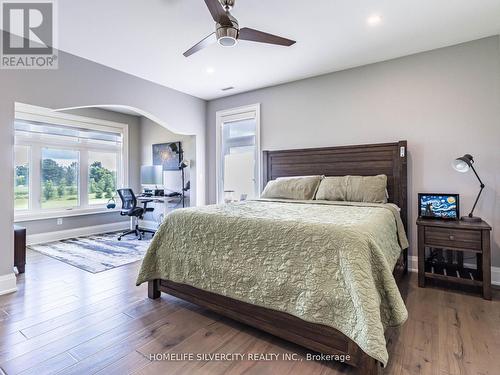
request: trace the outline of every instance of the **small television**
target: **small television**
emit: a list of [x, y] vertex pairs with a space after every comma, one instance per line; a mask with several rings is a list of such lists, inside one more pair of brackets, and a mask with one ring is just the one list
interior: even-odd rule
[[427, 193], [418, 193], [418, 210], [420, 218], [429, 218], [440, 219], [459, 220], [459, 194]]

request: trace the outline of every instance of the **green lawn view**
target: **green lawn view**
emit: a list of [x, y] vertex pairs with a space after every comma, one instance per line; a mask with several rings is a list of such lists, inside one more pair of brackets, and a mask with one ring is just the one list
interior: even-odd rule
[[41, 203], [42, 208], [46, 209], [61, 208], [69, 208], [78, 206], [78, 189], [76, 185], [69, 186], [69, 187], [62, 185], [57, 186], [52, 184], [52, 188], [54, 192], [53, 195], [47, 194], [47, 184], [44, 185]]
[[[55, 208], [74, 207], [78, 205], [78, 196], [75, 194], [71, 195], [67, 195], [62, 197], [55, 197], [49, 200], [42, 199], [43, 207], [48, 209]], [[29, 207], [29, 197], [28, 188], [24, 186], [15, 186], [15, 209], [20, 210], [27, 210]], [[89, 205], [98, 205], [100, 204], [104, 205], [108, 202], [109, 198], [96, 198], [96, 193], [89, 193]], [[73, 187], [76, 189], [76, 186]]]
[[[42, 207], [47, 209], [56, 208], [62, 208], [73, 207], [78, 205], [78, 198], [77, 193], [69, 194], [67, 192], [77, 192], [77, 188], [75, 184], [72, 188], [66, 188], [63, 196], [57, 196], [53, 197], [48, 200], [42, 197]], [[28, 187], [24, 186], [15, 186], [15, 209], [22, 210], [27, 210], [29, 207], [29, 196]]]
[[94, 193], [89, 193], [89, 204], [92, 205], [96, 205], [100, 204], [102, 205], [106, 205], [110, 198], [105, 198], [107, 197], [102, 198], [98, 198], [94, 197], [97, 195]]
[[15, 196], [15, 209], [23, 209], [25, 210], [29, 208], [29, 189], [27, 186], [21, 185], [17, 185], [19, 186], [15, 186], [14, 190]]
[[78, 206], [78, 183], [79, 161], [79, 152], [71, 150], [61, 150], [46, 148], [42, 150], [42, 157], [41, 176], [42, 180], [41, 193], [41, 209], [65, 208], [69, 208]]
[[[116, 164], [111, 163], [111, 168], [114, 170], [110, 170], [104, 167], [102, 162], [94, 159], [99, 155], [96, 153], [90, 153], [93, 158], [91, 165], [90, 163], [89, 172], [88, 200], [90, 205], [103, 204], [103, 205], [107, 203], [109, 199], [115, 195], [116, 187]], [[116, 158], [113, 162], [116, 163]]]

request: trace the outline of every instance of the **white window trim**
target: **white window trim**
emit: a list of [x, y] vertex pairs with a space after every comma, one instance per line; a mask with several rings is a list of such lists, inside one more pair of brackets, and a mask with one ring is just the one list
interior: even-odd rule
[[[119, 187], [129, 185], [129, 162], [128, 158], [129, 150], [128, 135], [129, 129], [128, 124], [121, 123], [75, 115], [63, 113], [53, 110], [41, 107], [20, 103], [15, 103], [15, 119], [28, 120], [64, 126], [76, 127], [95, 130], [120, 132], [123, 136], [122, 145], [122, 158], [121, 162], [122, 166], [122, 176], [121, 181], [117, 181]], [[28, 210], [14, 211], [14, 222], [19, 222], [64, 217], [76, 216], [112, 212], [119, 209], [110, 210], [105, 207], [84, 206], [75, 208], [47, 210], [34, 210], [38, 205], [32, 204]], [[35, 203], [40, 194], [40, 184], [34, 182], [33, 168], [30, 169], [30, 203]], [[21, 138], [15, 144], [24, 145], [28, 143], [37, 147], [46, 147], [69, 148], [74, 150], [79, 148], [65, 146], [61, 143], [60, 147], [55, 141], [49, 145], [44, 146], [42, 142], [31, 141], [27, 142]], [[101, 145], [97, 144], [90, 149], [82, 146], [80, 148], [92, 151], [99, 151]], [[30, 167], [35, 162], [33, 158], [33, 150], [30, 151]], [[80, 175], [87, 172], [80, 162]], [[109, 151], [109, 147], [101, 149], [103, 151]], [[85, 203], [86, 199], [83, 199], [80, 204]], [[80, 191], [83, 185], [79, 185]], [[84, 193], [80, 196], [86, 196]], [[37, 177], [39, 182], [40, 176]]]
[[243, 106], [216, 112], [216, 202], [219, 203], [223, 202], [223, 186], [221, 186], [221, 178], [222, 162], [222, 129], [223, 123], [248, 119], [255, 119], [256, 123], [255, 140], [256, 152], [256, 161], [257, 165], [256, 178], [257, 189], [261, 189], [262, 173], [261, 169], [262, 165], [262, 160], [260, 140], [260, 103], [244, 106]]

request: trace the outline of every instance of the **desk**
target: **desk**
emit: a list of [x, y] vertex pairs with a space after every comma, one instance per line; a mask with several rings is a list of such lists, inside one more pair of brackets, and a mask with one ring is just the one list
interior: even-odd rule
[[138, 205], [142, 205], [143, 201], [152, 201], [147, 205], [156, 209], [152, 212], [145, 215], [144, 220], [141, 220], [142, 226], [152, 229], [156, 229], [163, 221], [164, 217], [171, 211], [178, 208], [182, 205], [182, 197], [180, 196], [171, 197], [165, 196], [153, 196], [149, 197], [141, 195], [137, 196]]
[[151, 196], [151, 197], [139, 195], [139, 196], [136, 197], [138, 201], [138, 202], [142, 203], [143, 201], [147, 201], [149, 200], [154, 202], [152, 203], [157, 203], [155, 202], [161, 203], [168, 202], [177, 198], [178, 197], [159, 196]]

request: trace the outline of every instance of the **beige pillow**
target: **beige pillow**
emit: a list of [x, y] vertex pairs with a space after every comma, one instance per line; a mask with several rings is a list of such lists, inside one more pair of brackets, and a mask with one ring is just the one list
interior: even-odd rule
[[268, 182], [260, 198], [278, 198], [285, 199], [306, 200], [310, 200], [314, 198], [316, 192], [322, 176], [303, 176], [299, 177], [293, 177], [279, 178]]
[[377, 175], [375, 176], [345, 176], [346, 180], [346, 201], [358, 202], [387, 203], [386, 189], [387, 187], [387, 175]]
[[387, 175], [367, 176], [348, 176], [337, 177], [325, 177], [321, 182], [316, 195], [316, 200], [343, 201], [379, 203], [387, 203]]
[[321, 182], [318, 188], [317, 194], [315, 199], [319, 200], [338, 201], [346, 201], [346, 181], [345, 176], [340, 176], [338, 177], [325, 177]]

